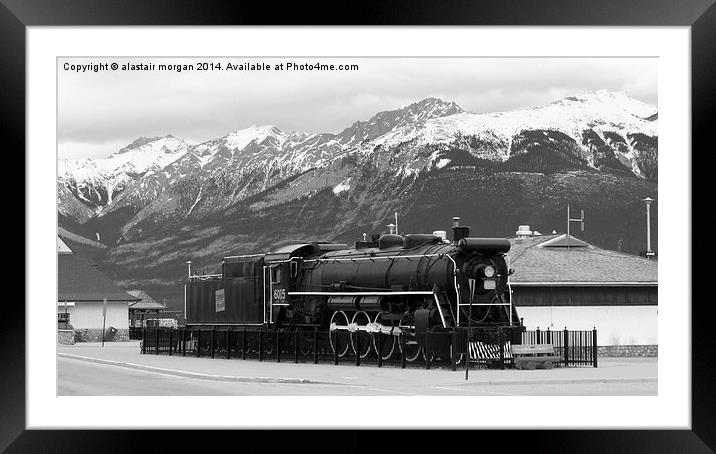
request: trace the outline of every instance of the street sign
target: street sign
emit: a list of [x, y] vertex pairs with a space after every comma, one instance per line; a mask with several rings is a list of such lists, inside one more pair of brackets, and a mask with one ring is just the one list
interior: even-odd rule
[[103, 323], [101, 335], [102, 343], [102, 347], [104, 346], [105, 336], [106, 313], [107, 307], [107, 299], [106, 296], [103, 300]]

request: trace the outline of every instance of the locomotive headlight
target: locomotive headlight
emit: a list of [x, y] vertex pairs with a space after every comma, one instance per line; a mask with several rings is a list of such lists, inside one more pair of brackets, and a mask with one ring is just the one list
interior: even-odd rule
[[487, 265], [483, 270], [484, 277], [491, 278], [495, 275], [495, 268], [489, 265]]

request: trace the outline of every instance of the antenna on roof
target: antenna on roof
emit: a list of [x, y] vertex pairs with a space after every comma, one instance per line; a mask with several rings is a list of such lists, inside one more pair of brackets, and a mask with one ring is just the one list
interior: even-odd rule
[[583, 233], [584, 229], [584, 210], [581, 210], [581, 217], [577, 219], [572, 219], [570, 216], [570, 206], [568, 203], [567, 212], [567, 236], [570, 236], [570, 226], [571, 222], [580, 222], [581, 226], [581, 230]]

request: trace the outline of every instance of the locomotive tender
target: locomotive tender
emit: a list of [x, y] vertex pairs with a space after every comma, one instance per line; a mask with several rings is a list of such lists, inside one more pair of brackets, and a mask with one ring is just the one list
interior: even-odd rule
[[[422, 234], [397, 235], [390, 224], [391, 232], [369, 241], [358, 241], [353, 249], [344, 244], [311, 242], [287, 245], [266, 253], [224, 257], [219, 274], [189, 276], [185, 288], [185, 315], [188, 327], [236, 327], [260, 330], [326, 330], [331, 332], [331, 349], [342, 357], [351, 350], [364, 358], [373, 351], [384, 359], [405, 348], [408, 361], [414, 361], [421, 352], [422, 334], [428, 331], [450, 332], [468, 327], [498, 327], [509, 330], [523, 331], [520, 320], [512, 303], [509, 285], [509, 240], [496, 238], [471, 238], [469, 226], [459, 226], [459, 218], [453, 218], [453, 239], [448, 240], [444, 231]], [[402, 332], [408, 342], [397, 341]]]

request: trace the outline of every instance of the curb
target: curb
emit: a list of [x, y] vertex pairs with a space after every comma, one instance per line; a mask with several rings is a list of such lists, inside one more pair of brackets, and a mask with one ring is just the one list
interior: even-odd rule
[[505, 380], [495, 381], [493, 380], [471, 381], [454, 384], [450, 386], [466, 386], [483, 385], [487, 386], [502, 385], [533, 385], [566, 384], [598, 384], [621, 383], [658, 383], [658, 378], [585, 378], [583, 379], [575, 378], [573, 379], [560, 379], [512, 380]]
[[248, 377], [225, 375], [216, 375], [162, 368], [153, 366], [102, 359], [84, 356], [61, 353], [57, 353], [57, 356], [72, 359], [102, 364], [110, 365], [171, 375], [189, 378], [221, 381], [238, 382], [300, 384], [305, 384], [342, 385], [342, 383], [321, 381], [297, 378]]

